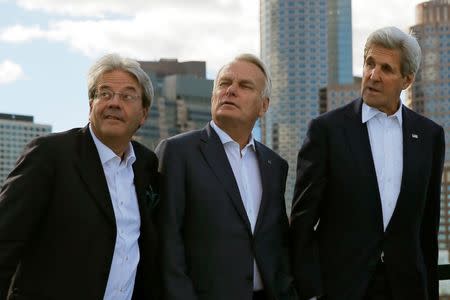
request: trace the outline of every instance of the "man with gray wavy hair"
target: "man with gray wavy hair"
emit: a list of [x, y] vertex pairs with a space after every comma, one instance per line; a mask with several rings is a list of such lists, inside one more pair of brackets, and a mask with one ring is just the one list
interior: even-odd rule
[[157, 158], [153, 152], [131, 139], [136, 130], [145, 122], [153, 96], [153, 88], [150, 80], [137, 61], [114, 54], [109, 54], [99, 59], [91, 68], [88, 75], [89, 115], [89, 124], [83, 128], [77, 128], [35, 139], [27, 145], [16, 166], [6, 180], [0, 193], [0, 299], [133, 300], [159, 299], [158, 290], [158, 272], [155, 261], [156, 249], [156, 236], [153, 221], [153, 209], [156, 203], [154, 192], [157, 179]]
[[301, 300], [316, 297], [331, 300], [379, 300], [383, 299], [434, 300], [439, 298], [437, 269], [438, 249], [438, 233], [440, 213], [440, 194], [445, 145], [443, 127], [404, 106], [399, 95], [412, 84], [420, 64], [421, 50], [415, 38], [392, 26], [374, 31], [368, 38], [365, 47], [361, 97], [342, 107], [324, 114], [311, 121], [306, 139], [298, 154], [297, 177], [292, 207], [290, 236], [293, 256], [292, 265], [297, 289]]

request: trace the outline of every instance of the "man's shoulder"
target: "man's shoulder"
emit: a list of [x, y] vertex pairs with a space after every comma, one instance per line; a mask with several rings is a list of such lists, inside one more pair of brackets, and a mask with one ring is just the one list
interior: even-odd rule
[[358, 118], [361, 118], [361, 112], [360, 114], [362, 99], [358, 98], [345, 105], [321, 114], [310, 121], [310, 126], [319, 126], [324, 128], [328, 128], [332, 130], [336, 128], [340, 128], [350, 120], [358, 120]]
[[190, 144], [195, 141], [198, 141], [203, 134], [205, 133], [206, 129], [204, 128], [202, 129], [198, 129], [178, 134], [163, 140], [162, 143], [170, 144], [175, 145], [183, 145], [185, 146]]
[[318, 116], [317, 119], [330, 120], [340, 119], [344, 116], [347, 115], [356, 114], [360, 111], [361, 107], [362, 101], [359, 97], [358, 99], [355, 99], [348, 103], [344, 105], [334, 109], [326, 112]]
[[179, 158], [184, 155], [188, 155], [197, 149], [201, 139], [201, 136], [206, 134], [202, 132], [206, 129], [201, 129], [197, 130], [193, 130], [188, 132], [181, 133], [171, 137], [161, 140], [155, 149], [156, 156], [161, 160], [165, 157], [171, 157], [176, 156]]
[[154, 152], [149, 148], [143, 144], [135, 140], [132, 140], [131, 142], [133, 146], [133, 149], [136, 154], [139, 158], [144, 157], [151, 158], [155, 158], [156, 160], [156, 156]]
[[443, 127], [434, 121], [423, 115], [419, 113], [414, 111], [406, 106], [403, 106], [406, 114], [407, 114], [407, 116], [411, 121], [416, 122], [421, 124], [421, 127], [428, 128], [435, 130], [439, 130]]
[[32, 145], [42, 145], [60, 147], [64, 147], [70, 145], [70, 140], [75, 140], [79, 137], [86, 134], [84, 128], [73, 128], [67, 131], [52, 133], [34, 138], [29, 144]]

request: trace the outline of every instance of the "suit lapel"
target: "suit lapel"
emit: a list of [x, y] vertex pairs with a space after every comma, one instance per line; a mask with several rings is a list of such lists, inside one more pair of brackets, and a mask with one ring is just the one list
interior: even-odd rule
[[418, 148], [419, 144], [419, 137], [423, 138], [420, 133], [417, 129], [414, 122], [413, 118], [414, 116], [409, 112], [407, 108], [403, 106], [402, 113], [402, 118], [403, 120], [402, 124], [403, 144], [403, 167], [401, 185], [401, 189], [400, 193], [406, 186], [410, 186], [406, 183], [408, 183], [410, 172], [409, 168], [415, 165], [414, 157], [418, 157], [421, 155], [415, 155], [420, 152]]
[[378, 186], [376, 178], [376, 174], [372, 155], [368, 131], [366, 123], [362, 123], [362, 114], [361, 112], [362, 102], [361, 99], [353, 103], [354, 105], [345, 113], [350, 120], [344, 123], [345, 130], [347, 141], [350, 147], [352, 157], [355, 159], [362, 174], [367, 174], [370, 176], [371, 180], [370, 184], [376, 186], [378, 192]]
[[134, 181], [141, 221], [139, 243], [142, 259], [150, 254], [155, 253], [156, 236], [152, 222], [152, 217], [151, 213], [152, 209], [151, 204], [148, 199], [149, 195], [147, 195], [154, 187], [149, 186], [151, 174], [151, 170], [147, 169], [144, 159], [138, 149], [134, 147], [136, 158], [136, 160], [133, 165]]
[[367, 192], [370, 194], [375, 194], [377, 201], [376, 205], [377, 211], [376, 213], [379, 217], [381, 229], [383, 231], [383, 222], [381, 201], [373, 158], [370, 143], [367, 126], [367, 124], [362, 122], [362, 98], [354, 101], [352, 105], [347, 107], [348, 109], [346, 112], [347, 120], [343, 123], [348, 144], [351, 151], [351, 155], [354, 159], [360, 172], [360, 178], [363, 178], [362, 182], [367, 188]]
[[267, 154], [257, 141], [255, 141], [256, 152], [258, 161], [261, 179], [262, 194], [260, 206], [256, 223], [254, 232], [256, 233], [261, 224], [263, 220], [262, 220], [265, 214], [269, 200], [269, 196], [270, 192], [269, 190], [271, 186], [269, 179], [270, 172], [271, 162]]
[[115, 228], [116, 224], [112, 204], [106, 180], [98, 152], [91, 135], [88, 126], [82, 129], [82, 133], [80, 137], [79, 150], [79, 156], [76, 165], [82, 179], [93, 199], [101, 211]]
[[[423, 138], [422, 132], [421, 132], [416, 128], [414, 120], [414, 116], [404, 105], [402, 108], [402, 116], [403, 154], [403, 166], [401, 183], [400, 192], [398, 196], [396, 205], [390, 221], [386, 229], [387, 232], [390, 227], [390, 225], [397, 215], [397, 211], [402, 210], [398, 208], [404, 204], [409, 205], [404, 202], [409, 200], [402, 195], [407, 191], [407, 187], [413, 187], [414, 183], [411, 179], [412, 174], [415, 173], [410, 169], [417, 165], [417, 161], [416, 163], [413, 158], [420, 157], [419, 138]], [[410, 194], [411, 190], [408, 191]]]
[[145, 179], [151, 174], [146, 174], [145, 170], [144, 172], [144, 167], [139, 156], [138, 155], [135, 150], [136, 160], [133, 164], [134, 182], [136, 192], [139, 208], [141, 212], [141, 217], [144, 217], [143, 212], [148, 210], [146, 200], [146, 189], [145, 182], [149, 181]]
[[201, 138], [200, 149], [206, 161], [215, 175], [217, 179], [222, 185], [229, 196], [236, 210], [251, 233], [251, 228], [249, 220], [245, 210], [233, 172], [220, 139], [212, 128], [208, 124], [201, 133]]

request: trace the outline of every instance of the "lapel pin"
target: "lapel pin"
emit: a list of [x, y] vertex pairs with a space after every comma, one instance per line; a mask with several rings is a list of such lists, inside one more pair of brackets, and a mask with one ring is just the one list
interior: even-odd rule
[[418, 139], [418, 135], [416, 134], [412, 134], [412, 138]]
[[267, 164], [271, 164], [271, 160], [266, 161], [269, 163]]

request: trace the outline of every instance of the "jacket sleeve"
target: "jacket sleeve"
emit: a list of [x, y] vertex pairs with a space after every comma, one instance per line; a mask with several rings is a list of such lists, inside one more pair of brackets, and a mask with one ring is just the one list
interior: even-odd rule
[[292, 269], [295, 285], [300, 299], [309, 299], [315, 296], [319, 296], [323, 294], [318, 249], [316, 238], [315, 227], [319, 220], [319, 207], [323, 197], [327, 178], [327, 152], [326, 131], [316, 118], [310, 124], [305, 141], [298, 154], [297, 167], [297, 174], [291, 213], [290, 236], [292, 264]]
[[427, 198], [421, 226], [421, 245], [425, 262], [427, 274], [428, 291], [429, 299], [438, 299], [439, 297], [438, 259], [438, 236], [440, 217], [440, 206], [441, 184], [445, 152], [445, 140], [443, 128], [439, 126], [439, 131], [433, 140], [434, 144], [433, 153], [432, 170], [427, 192]]
[[27, 243], [38, 235], [37, 231], [39, 223], [45, 211], [51, 192], [51, 186], [53, 173], [52, 168], [51, 155], [51, 151], [45, 146], [44, 139], [36, 139], [26, 146], [24, 152], [18, 160], [15, 167], [6, 179], [0, 193], [0, 299], [6, 298], [11, 279], [23, 255], [27, 248]]
[[163, 284], [163, 299], [170, 300], [193, 300], [197, 299], [194, 287], [188, 273], [185, 257], [185, 251], [183, 235], [183, 227], [185, 212], [185, 204], [186, 198], [185, 194], [186, 188], [185, 184], [186, 180], [185, 175], [185, 163], [177, 146], [172, 144], [168, 141], [164, 139], [157, 147], [155, 151], [159, 159], [159, 164], [160, 180], [159, 187], [161, 200], [158, 217], [158, 227], [160, 231], [161, 242], [160, 240], [161, 250], [160, 254], [161, 260]]

